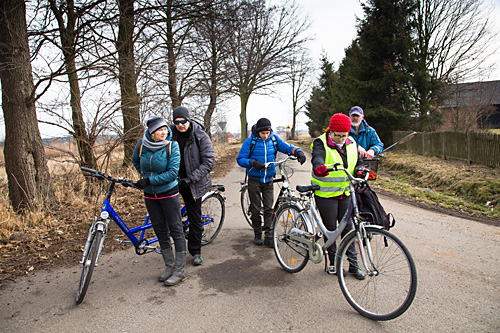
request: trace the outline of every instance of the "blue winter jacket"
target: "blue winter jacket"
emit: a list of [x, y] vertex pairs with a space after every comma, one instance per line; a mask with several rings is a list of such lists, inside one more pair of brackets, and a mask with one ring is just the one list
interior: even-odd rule
[[[178, 143], [174, 141], [171, 141], [170, 146], [170, 154], [167, 159], [167, 150], [168, 146], [157, 151], [153, 152], [143, 145], [142, 144], [142, 139], [140, 139], [136, 145], [132, 157], [132, 161], [137, 171], [141, 174], [141, 178], [145, 177], [149, 177], [150, 183], [148, 187], [144, 188], [144, 192], [150, 194], [158, 194], [166, 192], [178, 185], [177, 177], [180, 165], [180, 151]], [[169, 128], [166, 140], [171, 140], [172, 136], [171, 130]], [[148, 130], [146, 130], [146, 136], [151, 140]]]
[[367, 124], [366, 120], [363, 119], [360, 125], [359, 130], [357, 135], [355, 131], [351, 126], [351, 129], [349, 135], [354, 138], [357, 144], [362, 147], [366, 150], [373, 149], [376, 155], [380, 154], [383, 150], [384, 145], [379, 138], [375, 130]]
[[[255, 130], [255, 124], [252, 128], [252, 134], [244, 142], [237, 157], [237, 161], [238, 165], [247, 169], [249, 178], [256, 180], [262, 183], [266, 183], [272, 181], [276, 173], [275, 165], [271, 165], [266, 169], [259, 171], [250, 165], [250, 160], [256, 160], [265, 163], [275, 161], [275, 151], [273, 143], [272, 136], [276, 137], [278, 151], [288, 155], [295, 154], [302, 149], [287, 143], [271, 131], [271, 135], [267, 138], [265, 142], [263, 141]], [[254, 150], [251, 156], [249, 156], [250, 152], [252, 138], [257, 138]]]

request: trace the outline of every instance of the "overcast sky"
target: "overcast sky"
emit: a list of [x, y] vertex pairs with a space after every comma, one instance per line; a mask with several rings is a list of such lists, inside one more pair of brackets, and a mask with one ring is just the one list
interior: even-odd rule
[[[310, 31], [316, 38], [309, 46], [311, 57], [319, 69], [319, 61], [323, 51], [327, 54], [329, 61], [334, 63], [335, 70], [344, 57], [344, 50], [356, 36], [356, 17], [364, 17], [359, 0], [296, 0], [309, 16], [312, 25]], [[292, 125], [291, 106], [291, 93], [290, 88], [280, 87], [276, 97], [251, 95], [247, 109], [247, 120], [250, 127], [262, 116], [270, 119], [273, 127]], [[240, 132], [240, 108], [239, 99], [234, 99], [225, 106], [227, 119], [227, 131], [234, 132]], [[485, 0], [486, 3], [494, 5], [495, 7], [492, 19], [495, 30], [500, 35], [500, 0]], [[307, 129], [305, 123], [308, 119], [302, 112], [298, 117], [298, 129]], [[484, 80], [500, 80], [500, 67], [488, 78]], [[500, 65], [500, 55], [496, 55], [492, 62]], [[500, 36], [497, 37], [497, 43], [500, 47]]]

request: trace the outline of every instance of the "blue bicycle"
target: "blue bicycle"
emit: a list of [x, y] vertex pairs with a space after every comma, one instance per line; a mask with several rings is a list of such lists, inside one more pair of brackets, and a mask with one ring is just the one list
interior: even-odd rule
[[[109, 186], [99, 215], [95, 215], [84, 249], [82, 259], [80, 262], [83, 266], [76, 297], [76, 304], [80, 304], [84, 298], [90, 282], [93, 271], [103, 247], [104, 242], [108, 229], [108, 225], [111, 219], [115, 222], [127, 237], [128, 240], [115, 239], [118, 243], [126, 245], [134, 246], [136, 254], [141, 255], [153, 251], [160, 253], [159, 246], [152, 246], [152, 244], [157, 243], [159, 239], [155, 238], [149, 240], [144, 237], [146, 232], [152, 225], [149, 221], [149, 215], [147, 215], [143, 224], [130, 229], [114, 210], [110, 202], [116, 184], [120, 184], [125, 187], [130, 187], [137, 188], [136, 182], [120, 177], [117, 179], [100, 171], [83, 167], [80, 167], [86, 177], [93, 177], [99, 180], [105, 180], [109, 182]], [[208, 244], [213, 241], [220, 231], [225, 217], [225, 198], [222, 193], [226, 190], [223, 185], [213, 185], [210, 191], [205, 194], [202, 199], [202, 222], [203, 228], [202, 241], [202, 245]], [[184, 205], [181, 210], [184, 234], [187, 236], [189, 231], [189, 221], [187, 217], [186, 207]]]

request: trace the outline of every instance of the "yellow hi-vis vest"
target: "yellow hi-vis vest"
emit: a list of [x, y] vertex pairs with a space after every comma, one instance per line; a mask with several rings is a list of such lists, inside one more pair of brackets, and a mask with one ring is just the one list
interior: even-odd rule
[[[337, 171], [330, 171], [326, 177], [319, 177], [315, 175], [313, 169], [311, 180], [312, 184], [316, 184], [320, 186], [320, 190], [315, 190], [315, 195], [327, 198], [339, 196], [343, 194], [349, 196], [349, 180], [346, 174], [343, 170]], [[329, 147], [327, 143], [327, 132], [319, 137], [325, 148], [326, 155], [325, 156], [325, 164], [329, 164], [340, 163], [343, 167], [343, 162], [341, 157], [337, 150]], [[358, 159], [357, 145], [352, 137], [349, 137], [350, 144], [346, 144], [347, 161], [348, 165], [347, 169], [352, 174], [354, 174], [354, 169], [357, 163]], [[311, 144], [311, 151], [313, 147], [313, 144]]]

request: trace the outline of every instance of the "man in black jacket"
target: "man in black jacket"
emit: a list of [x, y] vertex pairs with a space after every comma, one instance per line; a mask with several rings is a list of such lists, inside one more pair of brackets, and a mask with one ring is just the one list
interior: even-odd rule
[[202, 226], [201, 217], [201, 200], [203, 196], [211, 187], [211, 182], [210, 173], [214, 167], [215, 155], [211, 141], [203, 126], [190, 118], [189, 111], [185, 106], [178, 106], [173, 112], [172, 139], [178, 142], [181, 154], [181, 159], [179, 173], [179, 191], [185, 204], [189, 221], [188, 251], [193, 257], [193, 265], [202, 265], [203, 261], [201, 254]]

